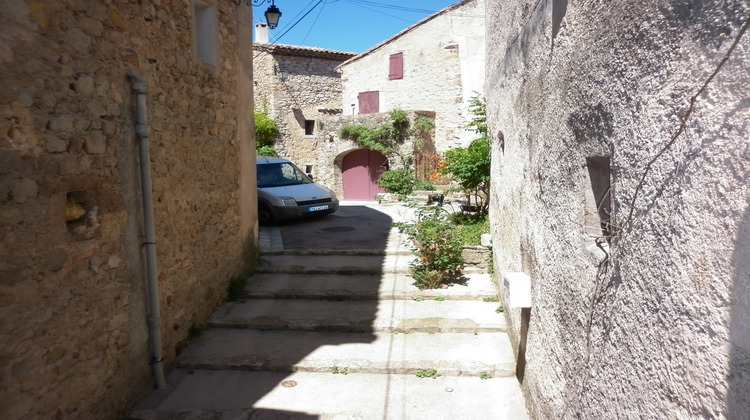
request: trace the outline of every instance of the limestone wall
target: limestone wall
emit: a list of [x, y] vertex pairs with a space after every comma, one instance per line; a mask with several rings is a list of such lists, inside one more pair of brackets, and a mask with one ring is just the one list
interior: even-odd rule
[[[564, 0], [545, 0], [535, 3], [517, 0], [487, 7], [488, 118], [493, 144], [492, 222], [495, 272], [524, 271], [532, 278], [532, 301], [525, 356], [520, 359], [522, 384], [537, 418], [745, 418], [750, 410], [750, 309], [750, 201], [750, 110], [748, 96], [750, 58], [749, 9], [747, 1], [721, 0], [704, 3], [632, 1], [613, 4], [603, 1], [571, 2]], [[506, 310], [517, 347], [523, 328], [520, 309]], [[602, 229], [601, 220], [610, 218], [610, 225]]]
[[[349, 116], [328, 117], [321, 120], [318, 132], [311, 143], [315, 149], [315, 160], [293, 161], [304, 170], [306, 164], [313, 164], [313, 173], [315, 181], [332, 189], [341, 199], [343, 195], [342, 165], [344, 156], [350, 152], [362, 148], [352, 140], [340, 137], [340, 129], [345, 125], [365, 125], [374, 128], [391, 122], [390, 113], [380, 113]], [[402, 168], [411, 163], [400, 160], [399, 155], [413, 157], [419, 150], [415, 151], [414, 138], [407, 138], [400, 146], [398, 152], [388, 156], [390, 170]], [[421, 116], [434, 120], [434, 114], [430, 112], [408, 112], [409, 125], [414, 125], [415, 120]], [[431, 138], [417, 142], [418, 145], [431, 145]]]
[[[476, 137], [474, 133], [465, 131], [463, 127], [472, 117], [468, 110], [468, 101], [476, 92], [484, 93], [485, 22], [484, 17], [484, 0], [469, 0], [437, 16], [425, 20], [360, 55], [341, 66], [343, 89], [342, 107], [345, 114], [359, 113], [358, 96], [361, 92], [378, 91], [380, 100], [380, 112], [387, 112], [394, 109], [413, 110], [430, 110], [436, 113], [435, 145], [439, 151], [466, 146]], [[389, 56], [397, 53], [403, 53], [403, 79], [389, 80]]]
[[142, 216], [137, 144], [134, 133], [135, 100], [125, 71], [138, 70], [148, 82], [148, 103], [163, 342], [167, 368], [184, 342], [192, 325], [200, 325], [222, 300], [229, 278], [250, 270], [256, 250], [255, 198], [252, 120], [237, 109], [252, 107], [249, 41], [250, 8], [227, 1], [206, 2], [214, 6], [217, 47], [217, 67], [206, 65], [199, 59], [193, 41], [193, 3], [177, 1], [20, 1], [0, 2], [0, 148], [0, 337], [0, 418], [115, 419], [140, 396], [153, 387], [147, 329]]
[[[324, 50], [290, 46], [271, 46], [270, 53], [267, 46], [256, 46], [255, 79], [256, 86], [255, 101], [257, 110], [266, 110], [279, 126], [279, 135], [274, 147], [280, 156], [299, 163], [304, 171], [304, 163], [313, 163], [317, 161], [315, 139], [322, 119], [332, 115], [340, 115], [342, 111], [340, 107], [341, 87], [340, 74], [334, 71], [335, 67], [353, 54], [330, 52]], [[281, 80], [280, 73], [281, 69], [287, 75], [286, 79]], [[306, 127], [306, 121], [311, 121], [312, 127]]]

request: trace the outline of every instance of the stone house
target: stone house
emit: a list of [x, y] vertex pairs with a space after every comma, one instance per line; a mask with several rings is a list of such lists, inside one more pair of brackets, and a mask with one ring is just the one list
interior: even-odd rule
[[279, 125], [279, 136], [274, 146], [280, 156], [287, 158], [309, 173], [313, 173], [330, 162], [320, 162], [316, 154], [316, 138], [322, 122], [327, 116], [341, 116], [341, 88], [340, 75], [334, 71], [338, 65], [356, 54], [317, 48], [268, 43], [268, 24], [260, 23], [255, 25], [254, 62], [254, 89], [255, 109], [266, 113]]
[[469, 111], [469, 99], [476, 94], [484, 95], [485, 31], [485, 0], [463, 0], [432, 15], [343, 63], [339, 67], [343, 86], [342, 107], [345, 115], [367, 114], [390, 111], [394, 109], [413, 110], [427, 110], [435, 113], [434, 145], [438, 151], [465, 146], [477, 135], [462, 128], [472, 117]]
[[[0, 1], [0, 79], [0, 226], [0, 419], [116, 419], [155, 384], [186, 342], [223, 299], [229, 279], [251, 271], [257, 252], [255, 170], [252, 116], [243, 110], [252, 109], [252, 79], [249, 6], [244, 2], [206, 0], [135, 2], [120, 0], [99, 2], [77, 1]], [[149, 190], [152, 198], [154, 234], [149, 236], [148, 202]], [[144, 161], [150, 163], [151, 188], [141, 174]], [[149, 149], [138, 147], [148, 139]], [[159, 273], [147, 282], [147, 273]]]
[[[750, 203], [750, 103], [748, 97], [750, 82], [750, 4], [741, 0], [718, 0], [710, 2], [621, 2], [616, 9], [604, 1], [545, 0], [537, 2], [511, 1], [487, 7], [487, 88], [489, 129], [493, 144], [491, 214], [495, 271], [498, 283], [521, 288], [524, 278], [530, 279], [531, 308], [509, 307], [505, 314], [519, 354], [518, 374], [536, 418], [642, 418], [747, 418], [750, 408]], [[521, 295], [504, 288], [510, 301]]]

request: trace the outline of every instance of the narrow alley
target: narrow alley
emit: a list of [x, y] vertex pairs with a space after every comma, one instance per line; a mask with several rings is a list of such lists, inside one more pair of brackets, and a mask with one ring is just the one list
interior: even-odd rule
[[199, 419], [527, 419], [526, 408], [515, 373], [515, 359], [496, 300], [497, 292], [487, 273], [469, 272], [467, 284], [436, 290], [417, 290], [407, 272], [412, 256], [406, 237], [391, 224], [408, 218], [409, 209], [400, 204], [384, 205], [349, 202], [332, 216], [261, 228], [262, 258], [241, 299], [224, 304], [210, 319], [207, 327], [198, 340], [180, 354], [165, 391], [154, 391], [132, 411], [129, 420]]

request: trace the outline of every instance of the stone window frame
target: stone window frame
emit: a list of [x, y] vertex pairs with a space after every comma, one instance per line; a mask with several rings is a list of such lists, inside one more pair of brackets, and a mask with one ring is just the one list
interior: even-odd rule
[[306, 120], [308, 119], [304, 120], [304, 127], [305, 135], [308, 136], [314, 136], [315, 134], [315, 129], [316, 121], [314, 120]]
[[217, 69], [219, 60], [218, 33], [218, 19], [217, 6], [212, 2], [201, 0], [193, 0], [191, 3], [192, 21], [193, 55], [195, 61], [204, 65], [210, 69]]

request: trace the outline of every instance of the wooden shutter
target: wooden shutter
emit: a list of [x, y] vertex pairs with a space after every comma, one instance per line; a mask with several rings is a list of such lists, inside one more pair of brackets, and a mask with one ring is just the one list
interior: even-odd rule
[[362, 92], [358, 94], [359, 110], [359, 114], [364, 114], [379, 113], [379, 91], [371, 91], [369, 92]]
[[389, 66], [389, 80], [399, 79], [403, 79], [403, 53], [398, 53], [390, 55]]

